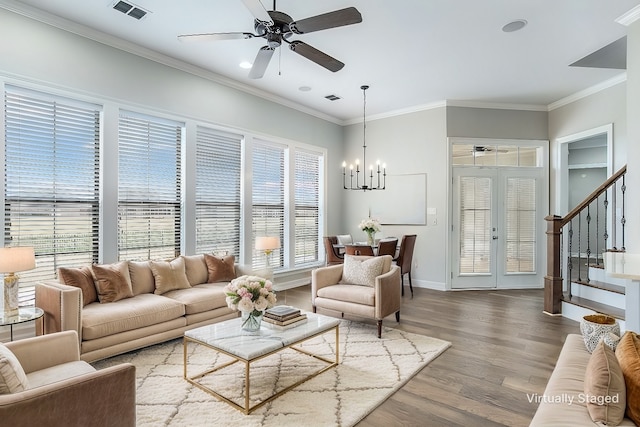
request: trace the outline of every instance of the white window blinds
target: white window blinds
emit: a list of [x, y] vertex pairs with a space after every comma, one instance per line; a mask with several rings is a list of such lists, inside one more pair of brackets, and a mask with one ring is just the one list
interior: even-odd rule
[[[256, 141], [253, 146], [252, 177], [252, 247], [255, 247], [256, 236], [270, 236], [279, 237], [281, 246], [285, 244], [284, 239], [284, 216], [285, 212], [284, 205], [285, 196], [284, 192], [285, 176], [284, 162], [285, 156], [285, 148], [260, 141]], [[276, 269], [283, 266], [283, 250], [276, 250], [271, 254], [270, 265]], [[266, 265], [265, 253], [253, 250], [252, 267], [262, 267]]]
[[537, 211], [535, 203], [536, 199], [536, 180], [532, 178], [507, 178], [506, 213], [506, 226], [507, 230], [506, 243], [506, 269], [508, 273], [536, 272], [536, 223]]
[[95, 105], [15, 87], [7, 86], [5, 90], [5, 172], [4, 189], [5, 195], [4, 246], [34, 246], [36, 256], [36, 269], [29, 271], [21, 272], [21, 304], [30, 304], [33, 298], [33, 286], [38, 281], [55, 279], [58, 267], [89, 265], [98, 260], [100, 107]]
[[491, 268], [491, 238], [491, 227], [492, 183], [491, 178], [479, 177], [460, 177], [460, 245], [459, 270], [461, 274], [482, 273], [489, 273]]
[[295, 266], [301, 266], [318, 261], [319, 235], [319, 195], [320, 161], [321, 157], [317, 154], [296, 150], [295, 155], [295, 177], [294, 181], [295, 217], [295, 246], [294, 250], [295, 258]]
[[153, 117], [122, 111], [119, 118], [118, 225], [118, 256], [120, 260], [149, 259], [170, 259], [180, 254], [181, 203], [181, 145], [184, 126], [179, 123]]
[[196, 253], [212, 252], [233, 255], [238, 259], [240, 254], [240, 239], [241, 199], [240, 189], [241, 175], [241, 152], [242, 136], [223, 132], [199, 126], [197, 130], [196, 147]]

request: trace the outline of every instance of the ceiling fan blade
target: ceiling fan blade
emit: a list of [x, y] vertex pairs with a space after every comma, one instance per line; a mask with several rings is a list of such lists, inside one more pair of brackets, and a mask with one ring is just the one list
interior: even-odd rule
[[354, 24], [362, 22], [362, 17], [359, 11], [354, 7], [347, 8], [303, 19], [299, 21], [292, 22], [289, 26], [292, 32], [297, 34], [301, 34], [348, 25]]
[[274, 23], [272, 19], [267, 11], [262, 4], [260, 0], [242, 0], [245, 6], [252, 14], [256, 19], [269, 25], [273, 25]]
[[179, 35], [178, 39], [185, 42], [200, 41], [222, 40], [243, 39], [247, 39], [255, 37], [255, 35], [251, 33], [239, 32], [225, 32], [223, 33], [213, 33], [191, 34], [187, 34]]
[[304, 57], [333, 72], [337, 72], [343, 68], [345, 64], [317, 49], [301, 41], [294, 41], [290, 43], [290, 49], [295, 52]]
[[273, 55], [275, 49], [268, 46], [264, 46], [259, 50], [257, 55], [255, 59], [251, 70], [249, 73], [248, 77], [252, 79], [258, 79], [262, 78]]

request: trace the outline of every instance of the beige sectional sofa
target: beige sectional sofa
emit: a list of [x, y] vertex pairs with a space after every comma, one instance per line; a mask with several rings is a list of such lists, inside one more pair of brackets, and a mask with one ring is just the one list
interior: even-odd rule
[[[577, 334], [569, 334], [562, 349], [554, 370], [549, 380], [543, 395], [530, 394], [529, 398], [534, 402], [539, 402], [538, 408], [531, 422], [530, 427], [537, 427], [598, 426], [592, 420], [584, 400], [585, 392], [584, 382], [586, 370], [591, 355], [586, 348], [582, 336]], [[636, 426], [631, 420], [625, 417], [618, 426]]]
[[[93, 289], [51, 281], [38, 283], [36, 287], [36, 305], [44, 310], [42, 330], [47, 333], [69, 330], [75, 330], [79, 336], [81, 359], [90, 362], [179, 337], [186, 330], [236, 317], [239, 313], [227, 307], [223, 288], [230, 280], [210, 282], [212, 273], [209, 262], [213, 257], [208, 255], [182, 256], [170, 262], [161, 263], [152, 261], [136, 262], [126, 261], [113, 268], [129, 278], [131, 289], [129, 294], [112, 302], [105, 302], [102, 297], [107, 295], [103, 285], [102, 296], [100, 286], [106, 283], [103, 276], [96, 278], [94, 265], [93, 283], [98, 291], [98, 300], [84, 299]], [[231, 257], [231, 267], [235, 275], [247, 274], [241, 266], [234, 265]]]

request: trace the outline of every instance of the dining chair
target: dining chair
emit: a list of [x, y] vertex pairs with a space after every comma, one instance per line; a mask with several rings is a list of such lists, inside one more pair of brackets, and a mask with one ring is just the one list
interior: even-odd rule
[[323, 237], [326, 253], [326, 264], [331, 265], [342, 264], [344, 261], [343, 255], [340, 254], [338, 250], [333, 246], [338, 243], [337, 236], [326, 236]]
[[346, 234], [344, 235], [337, 235], [336, 237], [337, 239], [337, 243], [342, 245], [351, 244], [353, 243], [353, 239], [351, 235], [350, 234]]
[[412, 296], [413, 298], [413, 291], [411, 279], [411, 273], [412, 261], [415, 243], [417, 235], [413, 234], [414, 235], [403, 235], [400, 246], [398, 257], [394, 259], [396, 263], [401, 269], [401, 279], [402, 295], [404, 295], [404, 275], [408, 273], [409, 284]]
[[345, 254], [347, 255], [370, 256], [374, 256], [374, 252], [372, 247], [368, 245], [345, 245]]
[[377, 256], [385, 255], [389, 255], [395, 257], [396, 255], [398, 239], [397, 238], [389, 239], [382, 239], [378, 242], [377, 251]]

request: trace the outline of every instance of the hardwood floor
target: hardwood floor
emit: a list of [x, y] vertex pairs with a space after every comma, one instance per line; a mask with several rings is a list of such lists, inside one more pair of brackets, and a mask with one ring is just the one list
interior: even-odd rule
[[[396, 393], [359, 423], [358, 427], [422, 426], [528, 426], [538, 404], [528, 402], [527, 394], [542, 393], [554, 366], [567, 333], [580, 333], [578, 322], [560, 317], [554, 317], [543, 314], [543, 290], [468, 291], [444, 292], [414, 287], [415, 296], [412, 300], [406, 289], [399, 324], [392, 315], [383, 321], [386, 326], [450, 341], [452, 346], [415, 376]], [[279, 302], [311, 310], [310, 285], [277, 293]]]

